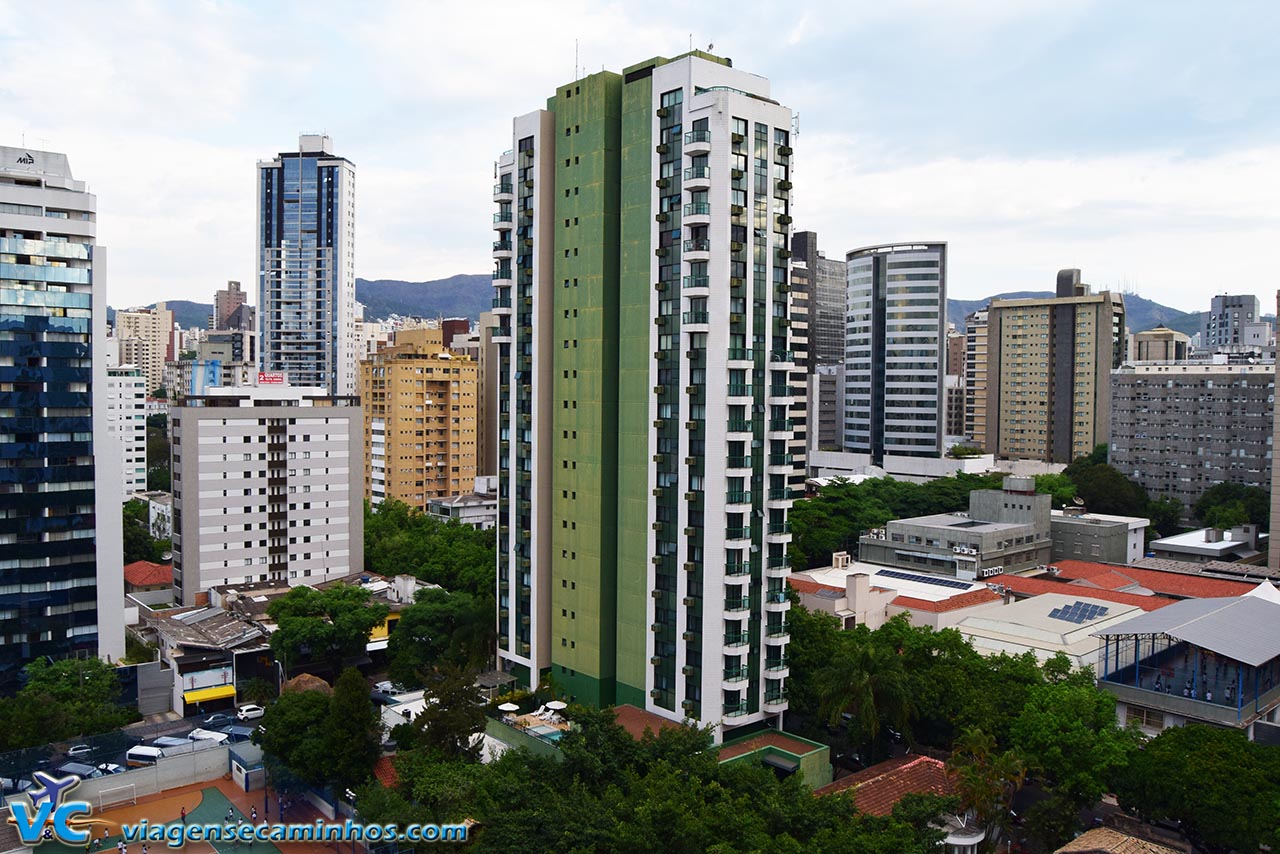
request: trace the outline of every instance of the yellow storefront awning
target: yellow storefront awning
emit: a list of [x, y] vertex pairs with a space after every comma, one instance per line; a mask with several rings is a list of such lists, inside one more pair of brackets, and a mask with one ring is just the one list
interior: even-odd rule
[[235, 696], [236, 690], [234, 685], [224, 685], [184, 692], [183, 697], [185, 703], [200, 702], [231, 697]]

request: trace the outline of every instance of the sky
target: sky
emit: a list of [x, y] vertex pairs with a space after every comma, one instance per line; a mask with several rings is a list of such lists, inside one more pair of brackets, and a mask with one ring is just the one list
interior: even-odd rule
[[511, 118], [538, 108], [578, 68], [587, 73], [711, 45], [736, 66], [770, 79], [774, 97], [798, 113], [793, 196], [797, 230], [815, 230], [828, 257], [876, 243], [943, 239], [949, 243], [949, 296], [968, 300], [1010, 290], [1051, 290], [1058, 268], [1077, 267], [1094, 287], [1122, 288], [1185, 311], [1202, 310], [1214, 293], [1256, 293], [1270, 312], [1280, 283], [1269, 271], [1280, 235], [1280, 2], [1024, 0], [793, 2], [471, 2], [85, 2], [0, 0], [0, 144], [62, 151], [99, 200], [98, 240], [109, 248], [108, 302], [119, 307], [177, 298], [208, 302], [226, 280], [254, 281], [255, 163], [296, 147], [299, 132], [328, 132], [337, 153], [357, 164], [356, 275], [419, 281], [490, 270], [493, 160], [511, 145]]

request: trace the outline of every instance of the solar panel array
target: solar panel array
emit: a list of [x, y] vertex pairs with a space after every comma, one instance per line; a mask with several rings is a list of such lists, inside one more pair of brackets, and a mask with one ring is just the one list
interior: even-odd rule
[[1107, 614], [1109, 609], [1104, 606], [1078, 601], [1068, 605], [1054, 609], [1049, 613], [1048, 617], [1077, 624], [1081, 624], [1098, 618]]
[[880, 570], [876, 574], [880, 576], [929, 584], [959, 590], [969, 590], [972, 585], [967, 582], [932, 576], [917, 575], [893, 570]]

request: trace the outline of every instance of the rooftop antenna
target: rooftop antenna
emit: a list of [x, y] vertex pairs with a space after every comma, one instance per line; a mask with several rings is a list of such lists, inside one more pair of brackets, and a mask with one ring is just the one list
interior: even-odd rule
[[692, 53], [693, 47], [693, 35], [691, 32], [689, 35], [689, 49]]
[[579, 76], [579, 40], [575, 38], [575, 60], [574, 75], [573, 79], [577, 80]]

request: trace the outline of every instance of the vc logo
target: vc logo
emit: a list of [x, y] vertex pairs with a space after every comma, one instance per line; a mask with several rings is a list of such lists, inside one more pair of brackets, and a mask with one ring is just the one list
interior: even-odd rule
[[22, 799], [13, 799], [9, 804], [11, 815], [9, 822], [15, 825], [22, 843], [31, 847], [47, 840], [55, 839], [66, 844], [81, 845], [89, 842], [90, 832], [87, 828], [92, 822], [79, 816], [88, 817], [92, 811], [91, 804], [84, 801], [64, 800], [66, 795], [80, 783], [79, 778], [73, 775], [58, 778], [41, 771], [35, 771], [32, 778], [40, 786], [26, 791], [31, 800], [30, 808]]

